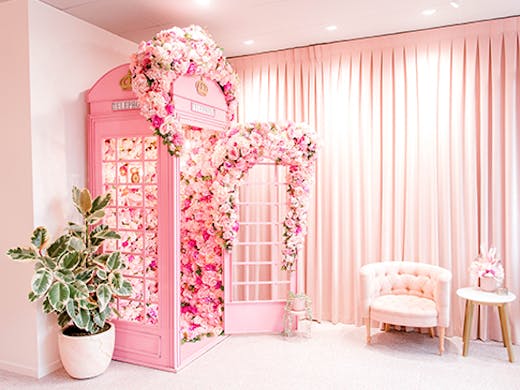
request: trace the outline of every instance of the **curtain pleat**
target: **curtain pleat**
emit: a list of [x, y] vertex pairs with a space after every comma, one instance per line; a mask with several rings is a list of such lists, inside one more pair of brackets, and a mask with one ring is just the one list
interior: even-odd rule
[[[504, 264], [507, 287], [518, 295], [520, 291], [520, 34], [520, 17], [504, 19], [410, 33], [320, 45], [230, 59], [242, 82], [239, 98], [239, 119], [244, 122], [255, 120], [291, 120], [308, 122], [318, 132], [321, 142], [309, 216], [309, 230], [299, 280], [300, 287], [313, 297], [313, 315], [320, 320], [361, 324], [358, 308], [358, 270], [365, 263], [392, 259], [432, 263], [449, 269], [453, 272], [451, 322], [448, 334], [462, 335], [464, 304], [455, 294], [456, 289], [470, 285], [469, 266], [478, 253], [481, 243], [496, 246]], [[478, 316], [478, 337], [501, 339], [498, 316], [495, 308], [482, 308]], [[513, 341], [520, 335], [520, 306], [516, 301], [510, 307]]]

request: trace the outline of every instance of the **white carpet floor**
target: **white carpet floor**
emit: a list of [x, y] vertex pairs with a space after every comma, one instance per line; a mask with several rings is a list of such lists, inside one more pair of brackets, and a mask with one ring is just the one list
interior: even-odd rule
[[141, 389], [231, 390], [236, 389], [396, 389], [473, 389], [520, 389], [520, 346], [514, 346], [515, 363], [508, 363], [506, 350], [501, 343], [471, 341], [468, 357], [461, 357], [462, 346], [460, 337], [447, 338], [445, 355], [437, 355], [438, 338], [433, 339], [424, 334], [391, 331], [386, 333], [374, 330], [373, 343], [368, 346], [364, 343], [365, 328], [348, 325], [324, 324], [313, 324], [311, 339], [297, 338], [286, 339], [277, 335], [231, 336], [178, 373], [171, 373], [113, 361], [107, 371], [99, 377], [86, 380], [73, 380], [61, 369], [39, 380], [0, 371], [0, 389], [94, 389], [98, 390]]

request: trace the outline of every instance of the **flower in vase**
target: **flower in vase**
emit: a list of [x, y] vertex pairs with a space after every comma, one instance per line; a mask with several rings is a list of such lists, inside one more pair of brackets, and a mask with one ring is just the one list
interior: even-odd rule
[[480, 248], [480, 253], [475, 259], [472, 263], [470, 267], [470, 272], [474, 280], [475, 279], [480, 277], [491, 278], [495, 279], [498, 283], [502, 283], [504, 276], [504, 271], [503, 266], [501, 260], [497, 255], [497, 251], [495, 247], [491, 247], [487, 249], [486, 245], [482, 244]]

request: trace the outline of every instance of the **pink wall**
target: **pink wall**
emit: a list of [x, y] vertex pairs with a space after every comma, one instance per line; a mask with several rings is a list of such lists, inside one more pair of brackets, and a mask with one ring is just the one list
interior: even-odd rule
[[36, 305], [27, 302], [28, 287], [32, 272], [32, 265], [12, 264], [4, 254], [7, 249], [21, 242], [25, 242], [33, 226], [32, 187], [31, 173], [32, 169], [31, 142], [31, 122], [29, 102], [30, 91], [29, 78], [29, 43], [27, 31], [28, 27], [28, 6], [26, 1], [12, 1], [0, 4], [0, 37], [16, 37], [16, 39], [2, 39], [3, 53], [9, 53], [8, 60], [0, 63], [0, 81], [3, 91], [0, 95], [0, 125], [3, 147], [0, 156], [0, 176], [3, 189], [1, 193], [0, 210], [3, 222], [0, 226], [0, 310], [2, 320], [0, 324], [0, 367], [31, 375], [37, 363]]
[[[135, 44], [61, 12], [37, 0], [13, 0], [6, 3], [0, 3], [0, 33], [3, 38], [17, 36], [16, 40], [3, 40], [10, 55], [10, 62], [0, 64], [0, 80], [3, 86], [13, 86], [4, 90], [17, 93], [0, 95], [1, 125], [4, 145], [18, 145], [6, 147], [0, 159], [8, 169], [2, 173], [4, 183], [13, 183], [0, 196], [2, 213], [12, 225], [0, 227], [0, 296], [11, 299], [0, 299], [0, 312], [9, 314], [10, 321], [0, 321], [0, 368], [33, 376], [40, 377], [60, 366], [56, 343], [57, 327], [52, 317], [42, 314], [39, 305], [29, 304], [26, 299], [33, 267], [11, 263], [4, 254], [9, 247], [28, 243], [33, 226], [46, 225], [52, 237], [56, 236], [67, 220], [74, 217], [74, 210], [70, 206], [70, 191], [73, 184], [81, 186], [86, 185], [86, 104], [84, 100], [85, 91], [110, 68], [128, 61], [128, 57], [136, 48]], [[21, 329], [24, 335], [21, 342], [14, 337]]]

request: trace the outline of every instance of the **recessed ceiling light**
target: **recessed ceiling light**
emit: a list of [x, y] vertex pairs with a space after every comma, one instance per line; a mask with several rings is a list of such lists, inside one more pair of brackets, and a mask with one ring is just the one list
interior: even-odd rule
[[453, 8], [458, 8], [460, 7], [460, 3], [456, 1], [451, 1], [450, 4]]
[[422, 11], [422, 15], [429, 16], [430, 16], [436, 13], [436, 9], [427, 9]]
[[330, 25], [324, 28], [328, 31], [332, 31], [337, 30], [337, 26], [335, 25]]
[[195, 0], [195, 3], [201, 6], [208, 6], [211, 2], [211, 0]]
[[243, 42], [245, 45], [252, 45], [254, 42], [254, 40], [247, 40]]

